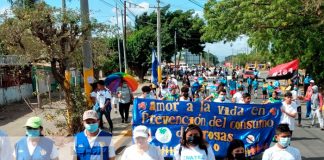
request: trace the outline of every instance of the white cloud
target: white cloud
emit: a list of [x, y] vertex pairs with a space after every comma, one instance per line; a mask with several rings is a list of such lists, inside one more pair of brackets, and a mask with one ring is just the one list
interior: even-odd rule
[[194, 15], [198, 15], [200, 18], [204, 18], [204, 16], [202, 15], [204, 15], [203, 11], [196, 10], [194, 14]]

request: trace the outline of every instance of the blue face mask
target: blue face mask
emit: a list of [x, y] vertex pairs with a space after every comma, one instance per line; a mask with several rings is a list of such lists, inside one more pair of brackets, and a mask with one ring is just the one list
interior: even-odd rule
[[286, 137], [284, 138], [280, 138], [278, 142], [283, 148], [286, 148], [290, 145], [291, 139], [290, 137]]
[[97, 131], [99, 127], [98, 123], [93, 123], [95, 124], [85, 124], [85, 129], [91, 133], [93, 133]]
[[27, 129], [26, 134], [28, 137], [39, 137], [40, 135], [40, 130], [37, 130]]
[[293, 90], [298, 91], [298, 88], [296, 87], [293, 88], [295, 89]]

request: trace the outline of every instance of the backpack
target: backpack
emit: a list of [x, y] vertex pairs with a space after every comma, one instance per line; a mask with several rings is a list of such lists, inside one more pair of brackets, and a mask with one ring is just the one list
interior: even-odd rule
[[[182, 148], [182, 146], [180, 146], [179, 151], [179, 156], [181, 156]], [[208, 156], [208, 154], [207, 145], [205, 149], [204, 147], [204, 150], [207, 156]]]

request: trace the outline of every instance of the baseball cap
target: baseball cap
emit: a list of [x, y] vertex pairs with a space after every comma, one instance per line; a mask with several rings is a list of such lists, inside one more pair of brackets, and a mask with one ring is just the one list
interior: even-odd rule
[[310, 83], [314, 83], [314, 80], [310, 80]]
[[42, 121], [40, 117], [32, 117], [28, 119], [25, 125], [25, 127], [38, 128], [40, 128], [42, 125]]
[[141, 137], [148, 138], [149, 132], [148, 128], [146, 126], [140, 125], [136, 127], [135, 127], [133, 131], [133, 136], [134, 138]]
[[96, 119], [97, 120], [98, 119], [98, 115], [96, 111], [92, 110], [88, 110], [84, 112], [83, 116], [83, 120], [92, 119]]

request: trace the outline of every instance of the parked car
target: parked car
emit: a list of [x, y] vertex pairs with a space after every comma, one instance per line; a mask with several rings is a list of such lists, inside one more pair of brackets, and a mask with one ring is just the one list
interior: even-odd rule
[[253, 79], [254, 77], [255, 79], [254, 71], [250, 70], [246, 70], [243, 75], [243, 79], [245, 82], [248, 77], [249, 77]]

